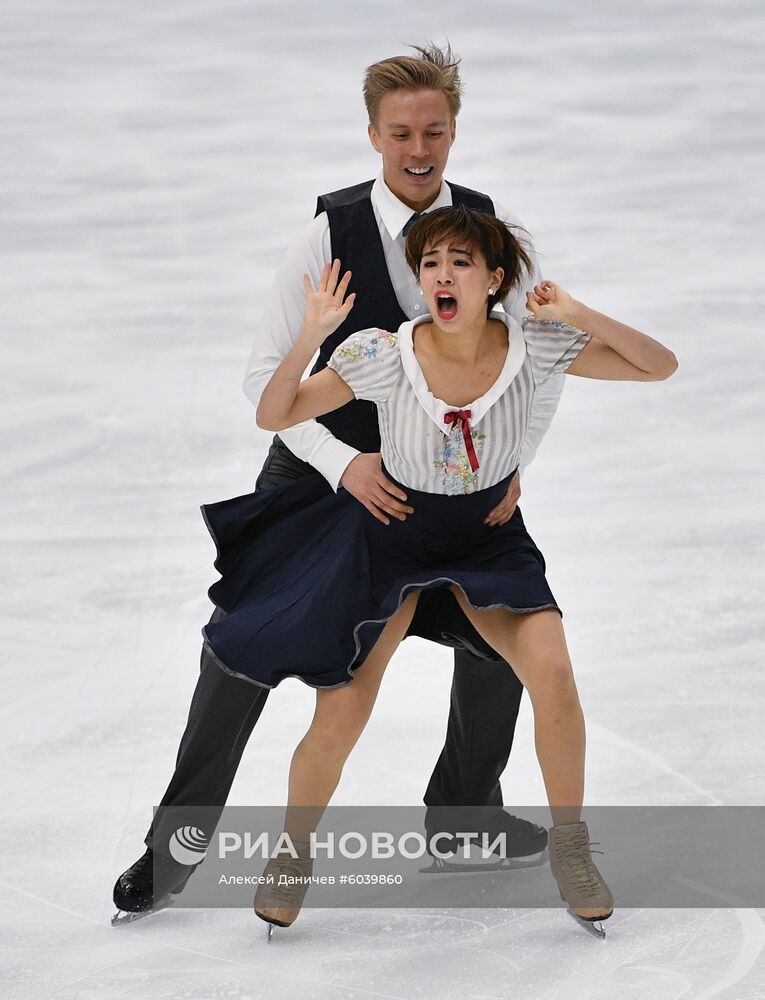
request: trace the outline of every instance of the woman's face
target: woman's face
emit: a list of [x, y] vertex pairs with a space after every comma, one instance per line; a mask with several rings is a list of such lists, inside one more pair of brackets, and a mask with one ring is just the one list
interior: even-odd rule
[[448, 239], [434, 246], [426, 246], [420, 264], [419, 275], [422, 291], [430, 314], [440, 328], [457, 330], [474, 323], [479, 319], [485, 320], [489, 293], [497, 288], [502, 280], [503, 270], [490, 271], [480, 251], [454, 242]]

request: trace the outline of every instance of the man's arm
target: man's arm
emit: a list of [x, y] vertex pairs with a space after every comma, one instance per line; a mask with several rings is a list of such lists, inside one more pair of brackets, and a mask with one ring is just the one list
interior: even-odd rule
[[[534, 394], [529, 421], [521, 451], [520, 470], [522, 474], [534, 458], [543, 438], [548, 430], [558, 406], [565, 382], [565, 375], [559, 374], [551, 377], [541, 384]], [[516, 234], [526, 247], [532, 260], [532, 269], [528, 274], [524, 274], [524, 279], [520, 286], [510, 292], [503, 303], [503, 308], [519, 322], [529, 314], [526, 304], [526, 293], [532, 290], [542, 279], [538, 257], [529, 236], [516, 216], [499, 205], [495, 205], [496, 216], [513, 228]]]
[[[520, 476], [536, 455], [537, 449], [549, 427], [558, 405], [564, 384], [565, 375], [555, 375], [544, 381], [533, 395], [529, 421], [522, 445], [518, 472], [511, 481], [506, 495], [485, 519], [485, 523], [492, 526], [506, 523], [514, 513], [521, 495]], [[511, 227], [528, 251], [532, 264], [530, 272], [525, 272], [520, 286], [510, 291], [502, 303], [504, 310], [520, 323], [528, 313], [526, 305], [526, 293], [542, 280], [538, 258], [530, 237], [516, 216], [495, 203], [495, 215]]]
[[559, 404], [566, 376], [563, 372], [548, 377], [537, 389], [534, 394], [529, 420], [521, 449], [519, 469], [522, 476], [525, 472], [528, 466], [535, 458], [537, 449], [548, 430]]
[[[322, 212], [289, 248], [268, 293], [260, 325], [248, 363], [243, 386], [245, 394], [256, 407], [269, 380], [298, 339], [303, 323], [306, 296], [303, 274], [307, 273], [316, 287], [325, 263], [331, 260], [331, 246], [327, 214]], [[280, 437], [296, 456], [316, 468], [336, 491], [343, 474], [350, 462], [359, 454], [357, 450], [340, 441], [318, 422], [312, 419], [280, 433]]]

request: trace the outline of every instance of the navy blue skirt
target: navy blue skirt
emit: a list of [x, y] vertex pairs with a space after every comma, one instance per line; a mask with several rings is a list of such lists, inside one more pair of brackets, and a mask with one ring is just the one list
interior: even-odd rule
[[402, 486], [414, 511], [406, 520], [382, 524], [345, 490], [335, 493], [318, 473], [290, 483], [202, 507], [203, 516], [218, 550], [215, 565], [222, 578], [209, 589], [209, 596], [225, 616], [202, 629], [207, 648], [222, 670], [270, 689], [288, 677], [296, 677], [317, 689], [346, 685], [369, 654], [387, 622], [410, 592], [422, 591], [408, 635], [416, 635], [448, 645], [467, 648], [486, 658], [500, 660], [464, 616], [450, 587], [456, 584], [475, 608], [504, 607], [521, 614], [558, 607], [545, 578], [545, 561], [525, 528], [519, 508], [505, 525], [490, 527], [482, 521], [506, 494], [511, 477], [474, 494], [453, 496], [421, 492]]

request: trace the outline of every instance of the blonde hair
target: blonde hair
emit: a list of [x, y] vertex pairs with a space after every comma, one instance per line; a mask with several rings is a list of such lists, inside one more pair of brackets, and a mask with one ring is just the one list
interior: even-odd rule
[[462, 85], [459, 74], [460, 57], [453, 53], [449, 44], [443, 49], [428, 41], [425, 46], [411, 46], [419, 56], [396, 56], [378, 62], [368, 67], [364, 77], [363, 95], [370, 123], [374, 125], [380, 101], [385, 94], [401, 89], [431, 89], [443, 92], [447, 100], [453, 119], [458, 115], [461, 105]]

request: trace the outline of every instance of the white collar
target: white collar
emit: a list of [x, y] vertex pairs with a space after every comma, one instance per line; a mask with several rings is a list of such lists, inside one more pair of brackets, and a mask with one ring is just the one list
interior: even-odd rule
[[[381, 173], [374, 182], [370, 195], [373, 206], [377, 211], [390, 236], [394, 240], [400, 235], [402, 230], [413, 214], [413, 209], [399, 200], [386, 184]], [[437, 198], [424, 212], [429, 212], [439, 208], [452, 206], [453, 202], [451, 190], [447, 182], [443, 181]]]
[[[429, 313], [402, 324], [398, 331], [398, 343], [403, 369], [421, 405], [443, 434], [448, 434], [451, 428], [444, 421], [444, 414], [457, 409], [432, 395], [414, 351], [413, 332], [417, 324], [433, 320]], [[511, 315], [495, 309], [491, 317], [500, 320], [508, 327], [508, 351], [503, 367], [495, 383], [478, 399], [460, 408], [471, 410], [470, 425], [475, 426], [505, 391], [520, 371], [526, 356], [526, 346], [521, 326]]]

